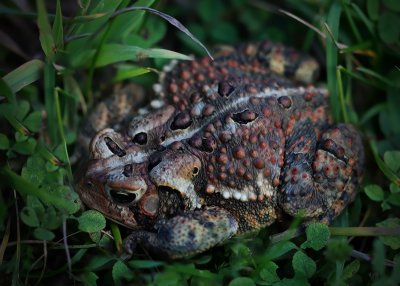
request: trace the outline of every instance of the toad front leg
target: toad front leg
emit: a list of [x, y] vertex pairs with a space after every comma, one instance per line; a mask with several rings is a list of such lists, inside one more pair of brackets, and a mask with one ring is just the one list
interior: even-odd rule
[[202, 252], [220, 243], [229, 238], [237, 232], [238, 224], [234, 217], [226, 210], [215, 207], [211, 207], [200, 210], [189, 211], [167, 220], [163, 220], [158, 223], [155, 228], [155, 232], [140, 230], [134, 232], [124, 240], [125, 248], [129, 254], [133, 252], [137, 244], [139, 244], [159, 256], [166, 257], [170, 259], [174, 259], [191, 256]]
[[310, 121], [306, 120], [296, 124], [295, 130], [287, 139], [285, 149], [285, 159], [282, 177], [283, 181], [280, 196], [280, 204], [284, 211], [293, 216], [301, 213], [307, 220], [318, 220], [328, 223], [332, 221], [354, 197], [355, 191], [361, 182], [364, 162], [364, 153], [361, 139], [357, 131], [351, 125], [340, 124], [327, 130], [322, 134], [321, 139], [317, 141], [314, 129]]

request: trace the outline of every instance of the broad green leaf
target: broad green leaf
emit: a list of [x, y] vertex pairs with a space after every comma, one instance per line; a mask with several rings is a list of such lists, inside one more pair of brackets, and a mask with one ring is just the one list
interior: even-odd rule
[[238, 277], [234, 279], [227, 285], [232, 286], [253, 286], [257, 285], [255, 283], [251, 278], [247, 277]]
[[4, 134], [0, 133], [0, 150], [6, 150], [10, 147], [10, 143], [8, 137]]
[[102, 234], [99, 230], [98, 232], [94, 232], [88, 233], [88, 234], [90, 238], [94, 243], [99, 244], [100, 241], [102, 237]]
[[42, 220], [42, 226], [47, 229], [52, 230], [54, 230], [60, 227], [62, 223], [62, 217], [56, 211], [54, 207], [50, 205], [50, 206], [47, 207]]
[[51, 28], [50, 25], [47, 11], [43, 0], [38, 0], [36, 1], [37, 5], [38, 20], [39, 34], [39, 39], [43, 50], [47, 58], [52, 59], [54, 55], [54, 48], [55, 46]]
[[158, 286], [173, 286], [180, 285], [182, 284], [181, 275], [178, 273], [174, 271], [164, 271], [156, 274], [154, 278], [154, 284]]
[[360, 265], [360, 261], [356, 259], [355, 259], [344, 268], [343, 273], [343, 277], [342, 275], [343, 280], [346, 280], [351, 278], [359, 271]]
[[89, 210], [82, 213], [82, 214], [78, 219], [79, 225], [79, 229], [85, 232], [96, 232], [101, 230], [105, 228], [106, 224], [106, 220], [102, 214], [94, 210]]
[[161, 49], [144, 49], [136, 46], [132, 46], [117, 44], [108, 44], [103, 46], [99, 55], [96, 62], [96, 67], [99, 67], [107, 65], [118, 62], [130, 60], [138, 60], [146, 58], [163, 58], [174, 59], [191, 60], [192, 58], [188, 56], [175, 52], [169, 50]]
[[[78, 194], [70, 189], [70, 187], [66, 185], [61, 185], [57, 183], [48, 183], [44, 185], [43, 186], [44, 191], [45, 190], [48, 195], [56, 196], [65, 201], [68, 202], [68, 208], [67, 210], [68, 214], [72, 214], [78, 211], [79, 210], [81, 205]], [[57, 172], [54, 173], [57, 175]], [[62, 177], [64, 177], [65, 173], [64, 174]]]
[[30, 137], [26, 135], [21, 134], [20, 132], [16, 132], [15, 135], [15, 141], [18, 142], [23, 142], [27, 141]]
[[[396, 250], [400, 248], [400, 236], [383, 236], [379, 238], [382, 240], [384, 244], [390, 246], [392, 249]], [[400, 218], [389, 218], [385, 220], [376, 224], [376, 225], [380, 227], [399, 228], [400, 226]]]
[[54, 239], [55, 236], [54, 233], [44, 228], [39, 227], [34, 230], [34, 235], [37, 239], [42, 240], [50, 241]]
[[381, 207], [383, 211], [390, 210], [392, 207], [386, 200], [381, 203]]
[[14, 105], [16, 105], [16, 97], [14, 93], [6, 81], [2, 78], [0, 78], [0, 93], [5, 96], [8, 102]]
[[318, 251], [319, 250], [325, 247], [330, 237], [330, 232], [328, 226], [324, 224], [320, 223], [313, 223], [308, 226], [307, 225], [306, 231], [307, 241], [302, 244], [301, 246], [302, 248], [306, 248], [308, 247]]
[[243, 257], [248, 256], [251, 252], [248, 246], [245, 244], [241, 242], [236, 242], [232, 244], [229, 244], [229, 247], [233, 253], [237, 256], [241, 256]]
[[396, 194], [400, 193], [400, 187], [393, 183], [391, 183], [390, 186], [390, 191], [392, 194]]
[[26, 206], [26, 207], [23, 208], [20, 214], [21, 218], [22, 221], [27, 225], [33, 227], [38, 227], [40, 226], [40, 222], [34, 209], [31, 207]]
[[[22, 126], [21, 122], [14, 117], [9, 115], [8, 112], [11, 110], [7, 110], [1, 115], [5, 115], [4, 116], [10, 125], [17, 131], [15, 135], [15, 138], [17, 142], [21, 142], [26, 141], [29, 137], [27, 136], [31, 135], [30, 131], [23, 125]], [[11, 106], [8, 104], [3, 104], [5, 105], [0, 105], [0, 109], [5, 106]]]
[[388, 198], [387, 197], [387, 202], [391, 203], [391, 204], [396, 206], [400, 206], [400, 194], [390, 194]]
[[54, 156], [56, 156], [59, 161], [66, 163], [68, 159], [66, 156], [65, 151], [64, 153], [64, 148], [63, 144], [61, 144], [57, 146], [53, 152]]
[[385, 11], [380, 17], [378, 23], [378, 31], [381, 38], [386, 44], [392, 44], [398, 41], [399, 41], [400, 35], [400, 18], [399, 14], [393, 13], [395, 12]]
[[43, 220], [43, 216], [45, 212], [45, 209], [43, 205], [40, 200], [36, 197], [31, 195], [28, 195], [27, 198], [26, 206], [32, 208], [35, 212], [37, 215], [38, 219], [42, 222]]
[[400, 171], [400, 151], [386, 151], [384, 154], [384, 161], [387, 166], [394, 172], [396, 173]]
[[281, 256], [294, 249], [296, 249], [296, 245], [293, 242], [289, 241], [283, 241], [272, 245], [269, 247], [268, 248], [264, 256], [265, 256], [265, 258], [269, 260], [273, 260]]
[[370, 199], [374, 201], [382, 201], [384, 198], [384, 192], [380, 186], [378, 185], [367, 185], [364, 189], [365, 192]]
[[188, 264], [177, 264], [170, 268], [174, 271], [181, 273], [188, 274], [192, 276], [200, 277], [208, 279], [214, 279], [216, 278], [216, 274], [213, 273], [208, 270], [204, 270], [195, 268], [194, 264], [192, 263]]
[[97, 281], [99, 277], [93, 272], [83, 272], [80, 276], [82, 280], [84, 286], [97, 286]]
[[393, 11], [400, 12], [400, 1], [396, 0], [382, 0], [382, 1], [385, 6]]
[[112, 271], [112, 275], [114, 282], [116, 285], [120, 285], [122, 279], [126, 279], [128, 280], [133, 278], [133, 274], [131, 270], [121, 261], [117, 261], [113, 266]]
[[35, 154], [35, 155], [30, 157], [27, 161], [26, 166], [22, 168], [21, 176], [28, 181], [36, 186], [40, 186], [42, 183], [46, 175], [45, 165], [45, 161], [39, 156]]
[[24, 100], [20, 100], [18, 103], [18, 108], [15, 115], [14, 113], [14, 115], [17, 120], [22, 121], [26, 116], [29, 112], [30, 108], [30, 105], [28, 101]]
[[26, 141], [22, 142], [16, 142], [13, 146], [12, 148], [14, 151], [23, 155], [30, 155], [34, 153], [37, 143], [36, 139], [30, 138]]
[[316, 265], [314, 261], [310, 258], [302, 251], [298, 251], [293, 255], [292, 265], [296, 275], [302, 276], [308, 278], [312, 277], [316, 270]]
[[23, 121], [23, 123], [30, 131], [34, 132], [38, 132], [40, 129], [42, 125], [42, 116], [41, 112], [38, 111], [30, 113]]
[[34, 59], [27, 62], [23, 64], [14, 70], [4, 76], [3, 79], [14, 93], [17, 92], [26, 86], [34, 82], [40, 78], [41, 74], [44, 64], [41, 60]]
[[272, 283], [280, 280], [278, 274], [277, 276], [276, 270], [278, 269], [278, 265], [271, 261], [268, 261], [263, 267], [260, 272], [259, 275], [261, 279], [270, 283]]

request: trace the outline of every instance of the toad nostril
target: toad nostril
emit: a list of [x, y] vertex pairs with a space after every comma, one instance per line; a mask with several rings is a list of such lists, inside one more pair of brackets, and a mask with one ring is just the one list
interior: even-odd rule
[[116, 142], [115, 142], [109, 137], [105, 137], [104, 140], [107, 146], [112, 153], [120, 157], [122, 157], [126, 155], [126, 153], [123, 149], [118, 146]]
[[132, 164], [128, 164], [124, 166], [123, 176], [124, 175], [126, 177], [130, 177], [132, 173], [133, 169], [133, 168]]
[[86, 181], [85, 184], [87, 188], [93, 188], [94, 186], [94, 184], [90, 181]]
[[161, 157], [154, 157], [156, 158], [151, 158], [149, 161], [148, 167], [146, 168], [148, 168], [148, 172], [149, 172], [155, 167], [159, 164], [160, 164], [162, 160]]

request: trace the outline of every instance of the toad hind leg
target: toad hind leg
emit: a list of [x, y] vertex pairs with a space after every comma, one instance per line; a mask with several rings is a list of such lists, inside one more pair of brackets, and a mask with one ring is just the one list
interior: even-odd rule
[[358, 133], [350, 124], [339, 124], [327, 130], [322, 134], [321, 139], [317, 142], [315, 131], [310, 121], [306, 120], [298, 123], [293, 132], [287, 139], [286, 146], [285, 160], [282, 175], [282, 187], [279, 202], [284, 211], [293, 216], [301, 213], [307, 220], [319, 220], [326, 223], [331, 222], [346, 206], [354, 197], [363, 175], [364, 153], [361, 139]]
[[135, 231], [125, 239], [124, 245], [128, 253], [132, 253], [137, 244], [141, 245], [149, 251], [165, 258], [174, 259], [191, 256], [202, 252], [220, 243], [234, 235], [238, 228], [238, 224], [234, 217], [226, 210], [215, 207], [210, 207], [200, 210], [189, 211], [166, 220], [163, 220], [156, 224], [156, 231], [153, 232], [141, 230]]

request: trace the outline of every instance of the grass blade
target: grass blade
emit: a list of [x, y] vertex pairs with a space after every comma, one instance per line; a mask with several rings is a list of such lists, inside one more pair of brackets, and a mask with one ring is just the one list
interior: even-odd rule
[[43, 50], [47, 58], [52, 59], [54, 56], [54, 40], [52, 32], [49, 21], [48, 15], [43, 0], [37, 0], [38, 23], [39, 33], [39, 39]]
[[3, 78], [0, 78], [0, 92], [3, 96], [4, 95], [8, 102], [15, 105], [16, 103], [16, 97], [14, 93], [6, 82]]
[[338, 96], [337, 89], [337, 85], [336, 68], [338, 64], [338, 56], [337, 47], [334, 40], [338, 38], [341, 10], [341, 6], [339, 2], [333, 2], [327, 17], [327, 23], [334, 38], [333, 40], [332, 37], [327, 37], [326, 57], [327, 63], [327, 81], [328, 89], [330, 93], [330, 104], [334, 121], [338, 121], [340, 117], [340, 109]]
[[363, 41], [360, 33], [356, 25], [350, 12], [347, 4], [342, 0], [342, 4], [344, 12], [349, 23], [352, 31], [355, 37], [357, 42], [359, 43]]
[[62, 49], [64, 45], [63, 32], [62, 12], [61, 9], [60, 0], [57, 0], [56, 13], [53, 25], [53, 33], [54, 37], [55, 45], [57, 49]]
[[161, 58], [172, 59], [191, 60], [192, 58], [183, 54], [163, 49], [144, 49], [136, 46], [132, 46], [119, 44], [107, 44], [103, 46], [103, 47], [96, 61], [95, 67], [99, 67], [111, 64], [117, 62], [129, 60], [135, 60], [145, 58]]
[[148, 73], [152, 71], [152, 69], [150, 68], [134, 66], [135, 65], [122, 65], [120, 66], [119, 66], [116, 74], [113, 79], [113, 82], [116, 82], [131, 78]]
[[130, 7], [122, 9], [121, 9], [115, 12], [111, 17], [115, 17], [121, 14], [136, 10], [144, 10], [156, 15], [164, 19], [184, 33], [188, 36], [195, 42], [204, 49], [208, 56], [212, 59], [213, 59], [212, 55], [211, 54], [205, 46], [205, 45], [200, 42], [183, 24], [173, 17], [164, 13], [161, 12], [155, 9], [146, 7]]
[[359, 17], [366, 27], [370, 33], [371, 35], [375, 35], [374, 34], [373, 24], [362, 11], [356, 4], [353, 3], [351, 4], [353, 8]]
[[55, 71], [53, 66], [51, 62], [46, 62], [44, 70], [44, 85], [45, 107], [47, 115], [47, 124], [48, 132], [50, 136], [51, 140], [54, 145], [58, 145], [59, 141], [57, 126], [57, 122], [54, 105], [54, 99], [55, 77]]
[[61, 140], [61, 144], [62, 144], [65, 157], [67, 160], [67, 173], [70, 183], [73, 183], [73, 177], [72, 173], [71, 164], [69, 160], [69, 157], [64, 133], [64, 129], [61, 112], [60, 108], [59, 97], [59, 93], [58, 95], [59, 89], [55, 87], [54, 92], [54, 99], [55, 111], [57, 120], [58, 128]]
[[48, 203], [60, 209], [66, 210], [70, 214], [73, 210], [73, 205], [68, 201], [55, 194], [48, 193], [45, 189], [39, 188], [34, 185], [30, 182], [26, 180], [22, 177], [18, 175], [9, 168], [7, 167], [2, 167], [0, 170], [0, 179], [1, 184], [6, 184], [11, 187], [15, 189], [24, 196], [29, 194], [37, 197], [43, 201]]
[[349, 119], [347, 111], [345, 104], [344, 93], [343, 89], [343, 85], [342, 81], [341, 72], [343, 68], [342, 66], [338, 66], [336, 69], [337, 84], [337, 88], [340, 102], [341, 109], [343, 117], [345, 123], [349, 123]]
[[379, 168], [386, 177], [392, 182], [398, 186], [400, 186], [400, 179], [385, 163], [381, 158], [379, 155], [376, 145], [375, 141], [370, 141], [370, 146], [373, 153], [373, 155], [377, 164]]
[[14, 93], [17, 92], [26, 86], [34, 82], [39, 79], [41, 75], [41, 71], [44, 67], [44, 63], [40, 60], [34, 59], [23, 64], [3, 77], [3, 79]]
[[373, 77], [377, 79], [382, 82], [388, 86], [395, 86], [395, 83], [386, 78], [374, 71], [370, 69], [363, 67], [358, 67], [357, 70], [363, 73]]

